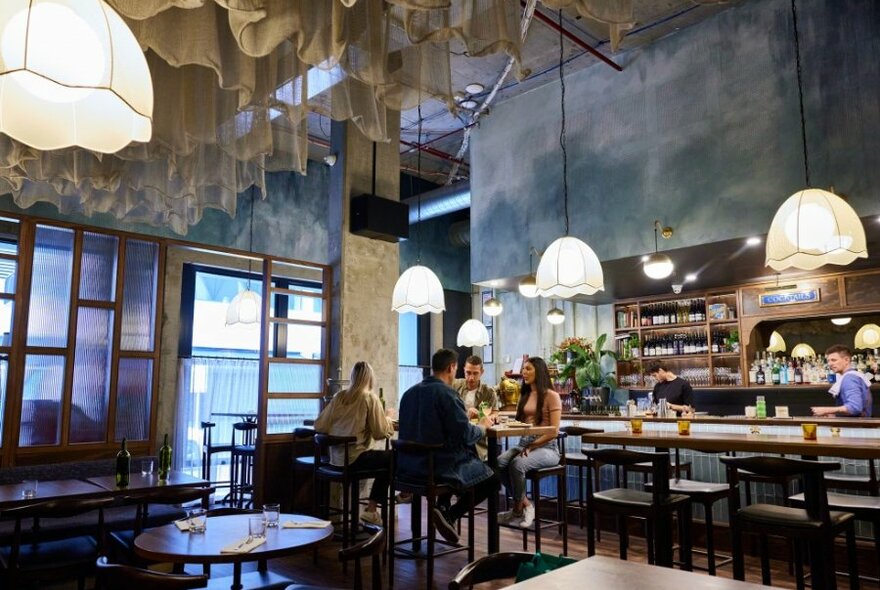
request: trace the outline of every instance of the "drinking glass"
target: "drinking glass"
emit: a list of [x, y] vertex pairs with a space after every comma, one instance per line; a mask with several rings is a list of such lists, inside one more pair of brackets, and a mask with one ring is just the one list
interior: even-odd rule
[[189, 532], [195, 534], [201, 534], [206, 532], [207, 512], [204, 508], [193, 508], [188, 512], [189, 520]]
[[678, 420], [677, 424], [678, 426], [678, 431], [679, 435], [690, 435], [690, 420]]
[[155, 461], [152, 459], [146, 459], [141, 461], [141, 472], [142, 476], [147, 477], [152, 476], [154, 472], [155, 468]]
[[257, 516], [248, 518], [249, 536], [255, 539], [265, 537], [265, 523], [262, 516]]
[[631, 429], [633, 434], [641, 434], [643, 426], [643, 420], [640, 418], [634, 418], [630, 420]]
[[817, 424], [813, 423], [802, 423], [803, 438], [806, 440], [817, 440]]
[[38, 491], [38, 480], [23, 480], [22, 491], [22, 497], [26, 499], [36, 498]]
[[263, 519], [267, 528], [278, 528], [280, 511], [280, 504], [274, 503], [272, 504], [263, 504]]

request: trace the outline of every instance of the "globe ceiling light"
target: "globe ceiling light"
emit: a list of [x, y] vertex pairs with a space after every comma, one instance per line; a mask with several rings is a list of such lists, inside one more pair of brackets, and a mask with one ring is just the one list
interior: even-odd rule
[[565, 320], [565, 313], [560, 309], [556, 307], [550, 309], [546, 315], [547, 321], [554, 325], [562, 324]]
[[872, 323], [863, 325], [858, 331], [855, 336], [854, 341], [855, 348], [860, 349], [875, 348], [880, 347], [880, 326]]
[[487, 315], [493, 317], [497, 316], [501, 314], [503, 310], [503, 306], [499, 299], [493, 297], [485, 301], [483, 305], [483, 312]]
[[427, 313], [442, 313], [445, 309], [445, 300], [442, 285], [433, 271], [427, 267], [420, 265], [415, 265], [406, 270], [398, 279], [393, 290], [392, 303], [392, 310], [401, 313], [415, 313], [419, 315]]
[[230, 326], [238, 324], [249, 325], [260, 323], [261, 309], [261, 299], [260, 295], [248, 288], [239, 292], [232, 300], [227, 308], [226, 319], [226, 325]]
[[850, 323], [852, 318], [850, 317], [841, 317], [837, 318], [832, 318], [831, 321], [833, 324], [838, 326], [842, 326], [846, 325]]
[[457, 337], [457, 346], [462, 347], [489, 346], [489, 335], [486, 326], [476, 319], [469, 319], [463, 323], [458, 332]]
[[136, 38], [119, 15], [103, 0], [4, 0], [0, 6], [0, 131], [38, 150], [51, 150], [75, 145], [103, 153], [114, 153], [134, 141], [150, 141], [152, 128], [153, 90], [147, 62]]
[[654, 279], [663, 279], [668, 277], [672, 274], [674, 267], [672, 260], [667, 255], [659, 253], [658, 240], [658, 230], [660, 231], [663, 238], [668, 239], [673, 235], [673, 231], [671, 227], [663, 227], [659, 220], [654, 220], [655, 252], [643, 258], [643, 270], [648, 277]]
[[519, 281], [518, 287], [519, 293], [525, 297], [530, 298], [534, 298], [539, 295], [535, 275], [530, 275]]
[[582, 241], [574, 237], [564, 236], [555, 240], [546, 250], [540, 260], [536, 275], [536, 283], [539, 294], [544, 297], [568, 298], [578, 294], [590, 295], [604, 289], [604, 278], [602, 268], [598, 258], [592, 249]]

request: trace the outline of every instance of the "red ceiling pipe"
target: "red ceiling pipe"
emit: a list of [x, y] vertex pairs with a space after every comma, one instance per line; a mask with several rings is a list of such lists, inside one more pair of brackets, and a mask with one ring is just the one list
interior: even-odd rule
[[419, 149], [426, 153], [448, 161], [457, 163], [464, 164], [464, 160], [459, 159], [447, 153], [423, 144], [422, 145], [401, 139], [400, 143], [411, 148]]
[[[591, 54], [604, 63], [617, 71], [622, 72], [623, 68], [611, 60], [603, 54], [567, 30], [552, 19], [544, 14], [539, 10], [535, 10], [534, 16], [543, 23], [557, 32], [561, 31], [564, 36]], [[521, 4], [525, 7], [525, 2], [521, 0]]]

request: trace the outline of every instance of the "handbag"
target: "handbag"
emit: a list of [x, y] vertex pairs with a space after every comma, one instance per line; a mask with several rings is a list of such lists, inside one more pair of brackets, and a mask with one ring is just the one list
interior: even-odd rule
[[531, 561], [522, 563], [517, 570], [516, 582], [520, 582], [543, 574], [550, 571], [575, 563], [577, 560], [572, 558], [543, 554], [539, 552], [535, 554]]

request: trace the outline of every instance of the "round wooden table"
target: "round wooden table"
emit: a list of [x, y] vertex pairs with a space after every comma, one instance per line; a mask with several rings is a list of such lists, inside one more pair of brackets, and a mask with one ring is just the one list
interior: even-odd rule
[[[322, 528], [267, 528], [266, 542], [248, 553], [221, 553], [221, 549], [248, 536], [248, 519], [255, 514], [241, 514], [209, 517], [205, 534], [192, 534], [180, 531], [174, 523], [151, 529], [137, 536], [134, 542], [136, 554], [148, 560], [162, 562], [211, 564], [216, 563], [233, 563], [233, 573], [232, 590], [241, 590], [241, 563], [249, 561], [255, 561], [287, 555], [309, 548], [330, 538], [334, 530], [332, 525]], [[309, 516], [293, 514], [280, 514], [280, 523], [290, 520], [299, 521], [319, 520]]]

